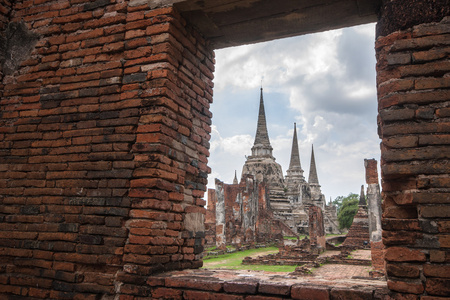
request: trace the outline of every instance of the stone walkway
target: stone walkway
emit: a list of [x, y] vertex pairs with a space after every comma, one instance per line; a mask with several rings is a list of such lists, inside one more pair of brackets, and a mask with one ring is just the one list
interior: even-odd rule
[[[372, 269], [371, 266], [346, 265], [342, 264], [326, 264], [322, 266], [313, 270], [313, 275], [314, 277], [332, 280], [337, 279], [367, 278], [370, 278], [369, 271]], [[351, 252], [351, 258], [358, 259], [371, 260], [371, 250], [356, 250]], [[338, 251], [327, 251], [319, 256], [323, 256], [327, 257], [341, 253]]]
[[341, 279], [370, 278], [369, 273], [372, 267], [368, 266], [347, 265], [335, 264], [326, 264], [316, 269], [312, 270], [313, 276], [317, 278], [321, 278], [330, 280]]

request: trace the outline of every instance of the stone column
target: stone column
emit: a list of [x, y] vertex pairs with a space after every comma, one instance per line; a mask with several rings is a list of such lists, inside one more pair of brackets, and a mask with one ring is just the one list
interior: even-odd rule
[[366, 172], [367, 194], [369, 225], [369, 232], [371, 247], [372, 269], [378, 273], [384, 274], [385, 270], [384, 261], [384, 246], [382, 240], [381, 215], [381, 198], [380, 187], [378, 182], [377, 161], [374, 159], [365, 159], [364, 161]]
[[225, 203], [225, 197], [224, 186], [223, 188], [224, 183], [217, 179], [215, 181], [215, 188], [216, 210], [215, 209], [216, 215], [215, 217], [216, 221], [216, 247], [219, 249], [226, 250], [226, 234], [225, 236], [226, 225], [225, 214], [226, 216]]

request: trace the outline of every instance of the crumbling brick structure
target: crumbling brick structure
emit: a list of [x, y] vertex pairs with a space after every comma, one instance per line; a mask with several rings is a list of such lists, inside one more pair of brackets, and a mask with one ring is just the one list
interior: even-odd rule
[[320, 207], [312, 205], [310, 206], [308, 211], [309, 219], [309, 238], [311, 242], [311, 248], [321, 249], [322, 252], [326, 249], [326, 245], [324, 225], [323, 211]]
[[368, 249], [370, 246], [369, 221], [369, 218], [367, 210], [366, 199], [364, 191], [364, 185], [362, 185], [361, 190], [360, 197], [358, 205], [358, 209], [353, 219], [352, 224], [349, 229], [345, 240], [341, 246], [354, 249]]
[[282, 240], [284, 235], [292, 236], [296, 234], [287, 226], [279, 220], [275, 219], [273, 213], [268, 205], [266, 184], [257, 182], [250, 174], [243, 177], [240, 183], [232, 184], [226, 184], [217, 179], [215, 180], [216, 188], [209, 190], [208, 207], [205, 223], [207, 227], [207, 237], [208, 245], [216, 246], [220, 249], [224, 250], [227, 245], [233, 245], [239, 248], [244, 245], [252, 247], [257, 243], [272, 243], [278, 240]]
[[[389, 294], [372, 287], [362, 288], [285, 284], [282, 292], [257, 283], [212, 282], [200, 277], [194, 280], [148, 276], [164, 270], [200, 267], [204, 233], [204, 202], [211, 117], [212, 83], [214, 64], [213, 48], [242, 44], [369, 22], [379, 20], [376, 43], [379, 114], [379, 134], [382, 139], [383, 241], [386, 246], [387, 280], [390, 298], [427, 300], [445, 298], [450, 294], [448, 272], [450, 260], [448, 145], [449, 141], [449, 80], [448, 43], [450, 6], [448, 0], [330, 1], [311, 6], [309, 1], [270, 1], [264, 2], [238, 1], [239, 5], [210, 7], [211, 1], [171, 0], [95, 0], [0, 0], [0, 28], [2, 38], [0, 84], [0, 293], [7, 298], [106, 299], [117, 296], [121, 299], [170, 297], [176, 299], [227, 297], [231, 299], [255, 299], [260, 295], [301, 299], [312, 294], [322, 299], [337, 298], [381, 299]], [[13, 40], [28, 41], [23, 48], [31, 49], [27, 57], [4, 55], [15, 53]], [[7, 28], [25, 28], [19, 36], [5, 35]], [[255, 9], [261, 17], [248, 20]]]

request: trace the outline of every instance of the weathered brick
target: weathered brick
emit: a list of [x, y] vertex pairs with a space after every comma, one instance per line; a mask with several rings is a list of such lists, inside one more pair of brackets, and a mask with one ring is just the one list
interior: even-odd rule
[[210, 291], [215, 291], [217, 292], [222, 290], [223, 286], [223, 282], [216, 280], [197, 280], [193, 278], [175, 277], [171, 278], [167, 278], [165, 281], [165, 286], [168, 287], [184, 288], [191, 289]]
[[388, 280], [387, 283], [389, 289], [399, 292], [404, 293], [420, 294], [424, 291], [424, 287], [422, 282], [419, 280], [402, 281]]
[[[428, 218], [449, 218], [450, 216], [450, 206], [446, 205], [428, 205], [426, 206], [424, 205], [419, 207], [419, 213], [421, 217]], [[440, 198], [444, 200], [444, 201], [448, 201], [448, 196], [442, 194]]]
[[159, 287], [152, 290], [152, 297], [158, 299], [174, 299], [172, 300], [181, 299], [179, 300], [183, 299], [183, 291], [181, 290], [167, 288], [163, 287]]
[[385, 255], [385, 259], [388, 261], [405, 262], [422, 261], [426, 261], [426, 258], [424, 253], [419, 250], [411, 249], [404, 247], [387, 247]]
[[420, 271], [418, 267], [413, 265], [409, 265], [401, 264], [402, 265], [394, 264], [387, 264], [386, 267], [387, 274], [393, 276], [398, 277], [419, 278]]
[[297, 299], [301, 300], [306, 299], [313, 300], [326, 299], [330, 299], [330, 289], [326, 287], [314, 286], [297, 285], [293, 285], [291, 291], [291, 296], [293, 299]]
[[291, 285], [287, 284], [277, 284], [273, 283], [261, 282], [258, 287], [258, 291], [259, 293], [276, 295], [280, 295], [289, 296], [290, 294], [291, 289]]
[[432, 295], [443, 296], [448, 296], [450, 293], [450, 279], [446, 278], [430, 278], [426, 280], [425, 288], [428, 294]]

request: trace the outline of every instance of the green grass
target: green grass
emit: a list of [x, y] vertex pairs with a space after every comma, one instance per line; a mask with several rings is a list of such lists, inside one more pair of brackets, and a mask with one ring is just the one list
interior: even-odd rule
[[241, 264], [242, 261], [245, 257], [256, 254], [260, 252], [272, 250], [274, 251], [279, 249], [276, 247], [267, 247], [265, 248], [251, 249], [232, 253], [228, 253], [211, 258], [205, 258], [204, 261], [209, 263], [216, 262], [220, 262], [225, 260], [230, 261], [226, 264], [228, 265], [235, 266]]
[[233, 253], [229, 253], [213, 257], [208, 258], [204, 258], [204, 268], [213, 269], [221, 268], [223, 269], [246, 270], [259, 270], [271, 272], [293, 272], [297, 266], [282, 266], [260, 265], [242, 265], [242, 261], [245, 257], [263, 252], [270, 251], [276, 251], [279, 249], [276, 247], [267, 247], [265, 248], [251, 249]]
[[[293, 236], [284, 236], [284, 239], [293, 240], [297, 240], [297, 237]], [[299, 238], [300, 240], [304, 239], [306, 235], [300, 235]]]
[[286, 266], [256, 265], [242, 265], [242, 261], [245, 257], [263, 252], [270, 251], [276, 251], [279, 249], [276, 247], [267, 247], [265, 248], [251, 249], [243, 251], [233, 253], [229, 253], [209, 258], [205, 258], [204, 261], [205, 265], [204, 268], [213, 269], [220, 268], [224, 269], [245, 270], [263, 271], [274, 272], [291, 272], [295, 271], [296, 266]]

